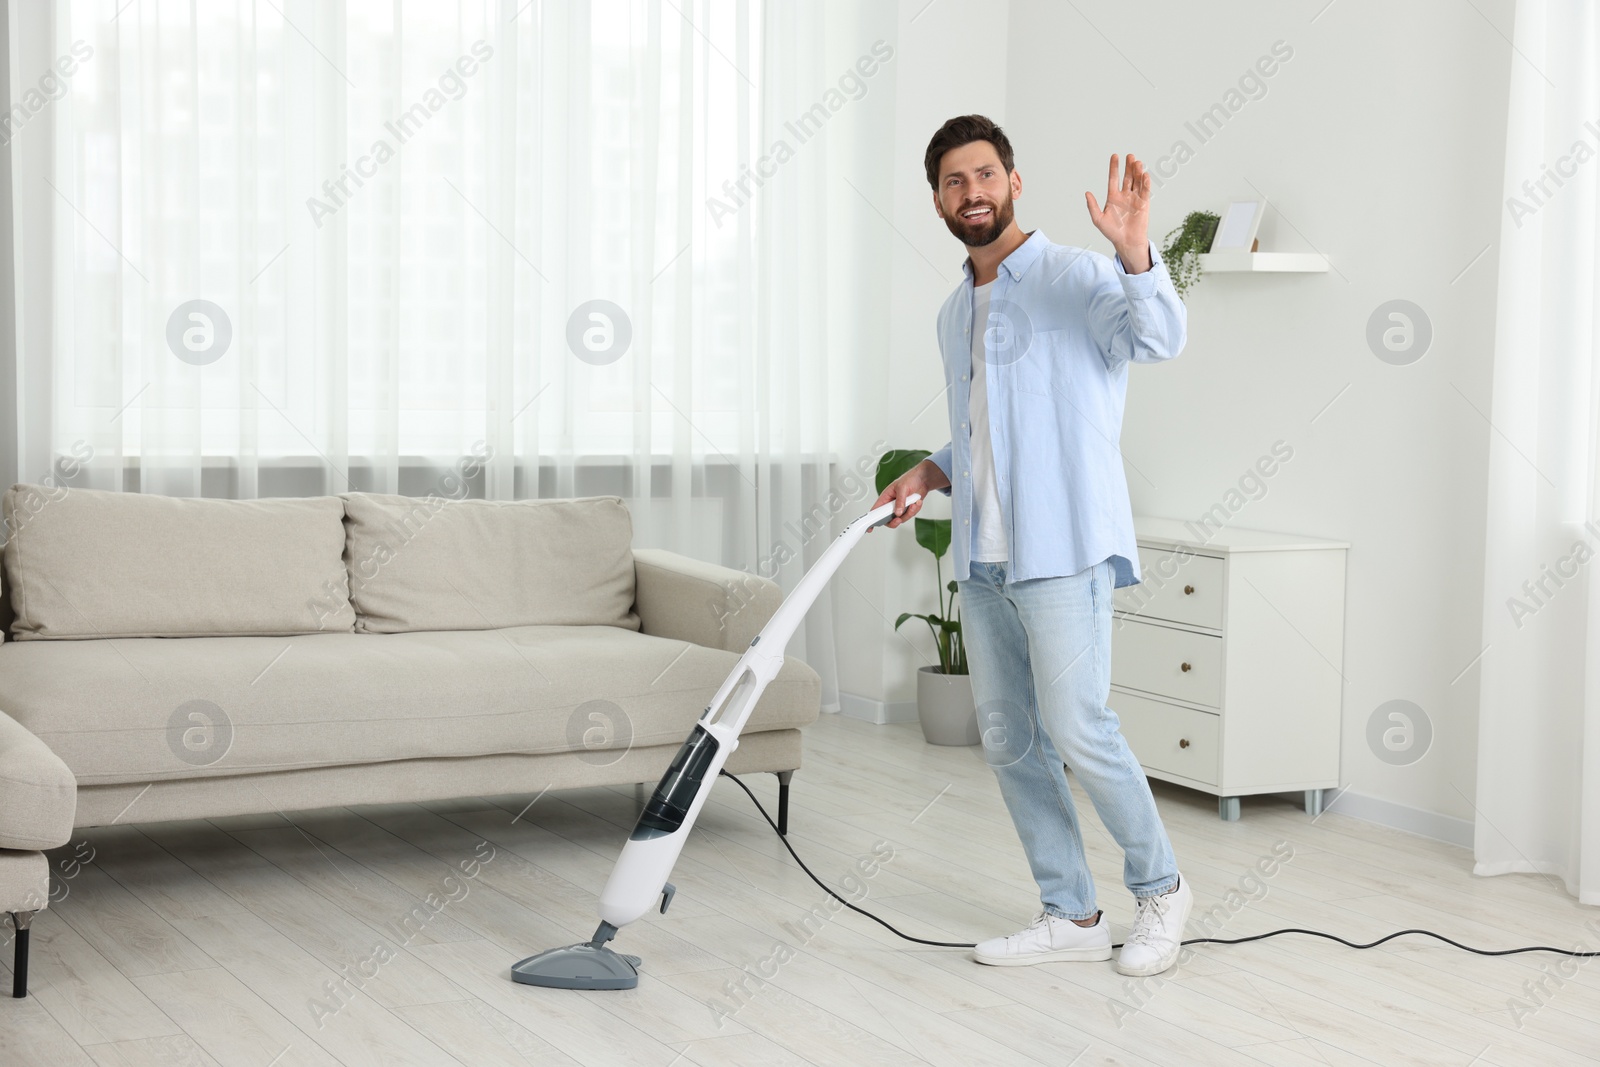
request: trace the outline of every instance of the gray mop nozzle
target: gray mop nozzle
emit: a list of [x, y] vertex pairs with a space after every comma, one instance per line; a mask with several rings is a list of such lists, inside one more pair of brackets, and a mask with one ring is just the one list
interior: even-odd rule
[[629, 989], [637, 987], [641, 957], [618, 953], [606, 947], [604, 943], [615, 938], [618, 928], [602, 921], [591, 941], [548, 950], [520, 961], [511, 968], [511, 977], [516, 983], [558, 988], [604, 990]]

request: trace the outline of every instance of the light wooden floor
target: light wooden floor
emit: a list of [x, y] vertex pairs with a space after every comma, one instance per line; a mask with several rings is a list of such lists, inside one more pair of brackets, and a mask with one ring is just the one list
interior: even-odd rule
[[[1488, 959], [1415, 938], [1363, 952], [1297, 936], [1238, 946], [1205, 946], [1163, 979], [1124, 980], [1108, 962], [987, 969], [959, 950], [916, 946], [847, 911], [832, 911], [733, 783], [720, 782], [676, 870], [673, 908], [624, 930], [617, 947], [644, 957], [646, 976], [636, 991], [583, 993], [514, 986], [507, 974], [515, 959], [592, 934], [595, 900], [638, 809], [632, 788], [547, 793], [515, 820], [534, 795], [86, 830], [51, 858], [67, 865], [66, 896], [36, 920], [31, 997], [0, 1001], [0, 1065], [478, 1065], [1099, 1064], [1578, 1064], [1600, 1060], [1600, 965], [1541, 954]], [[1241, 822], [1219, 822], [1213, 799], [1156, 783], [1157, 798], [1200, 913], [1220, 905], [1223, 937], [1301, 924], [1364, 941], [1405, 926], [1428, 927], [1480, 946], [1600, 944], [1600, 911], [1579, 908], [1554, 882], [1537, 876], [1473, 879], [1467, 851], [1329, 814], [1312, 821], [1284, 799], [1246, 799]], [[1032, 917], [1038, 896], [981, 750], [927, 747], [915, 726], [878, 727], [827, 715], [808, 732], [806, 766], [795, 777], [790, 839], [814, 870], [909, 934], [965, 942], [1012, 931]], [[1121, 856], [1079, 793], [1095, 879], [1120, 941], [1133, 906], [1121, 883]], [[854, 867], [879, 841], [895, 852], [867, 878]], [[1293, 855], [1268, 879], [1251, 876], [1276, 847]], [[746, 779], [772, 808], [776, 781], [763, 774]]]

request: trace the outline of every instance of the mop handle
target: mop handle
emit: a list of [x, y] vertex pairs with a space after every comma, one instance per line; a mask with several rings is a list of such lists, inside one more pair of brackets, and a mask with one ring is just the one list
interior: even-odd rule
[[[890, 500], [853, 521], [844, 529], [810, 569], [801, 578], [796, 587], [784, 600], [751, 644], [751, 650], [764, 645], [761, 652], [781, 661], [785, 648], [819, 594], [831, 579], [845, 558], [868, 530], [891, 520], [895, 516], [896, 503]], [[922, 498], [920, 494], [912, 493], [904, 501], [908, 508]]]
[[[723, 764], [739, 745], [739, 736], [763, 691], [784, 666], [786, 645], [806, 613], [847, 554], [870, 528], [893, 519], [897, 504], [889, 501], [850, 523], [805, 574], [740, 657], [673, 760], [645, 808], [600, 897], [601, 926], [595, 945], [604, 941], [619, 928], [641, 917], [660, 896], [663, 912], [675, 891], [666, 881]], [[920, 497], [913, 493], [905, 503], [914, 504]]]
[[[745, 650], [735, 667], [708, 705], [702, 721], [717, 724], [719, 736], [732, 742], [733, 747], [762, 691], [783, 667], [786, 647], [815, 601], [852, 549], [871, 528], [888, 522], [894, 517], [896, 504], [892, 501], [883, 504], [847, 525], [800, 580]], [[910, 494], [905, 502], [909, 506], [919, 500], [921, 494]]]

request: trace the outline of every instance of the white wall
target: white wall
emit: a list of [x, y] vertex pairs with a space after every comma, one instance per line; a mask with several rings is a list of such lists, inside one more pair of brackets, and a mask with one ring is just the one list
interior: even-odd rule
[[[915, 18], [925, 0], [902, 3], [898, 98], [893, 314], [886, 381], [863, 367], [863, 389], [891, 389], [891, 443], [933, 448], [949, 437], [942, 400], [908, 421], [941, 384], [931, 324], [938, 304], [959, 276], [960, 249], [930, 213], [920, 154], [940, 120], [978, 110], [1004, 124], [1026, 186], [1017, 214], [1025, 229], [1042, 227], [1053, 240], [1109, 251], [1085, 214], [1084, 190], [1103, 198], [1108, 155], [1131, 150], [1153, 164], [1181, 138], [1196, 150], [1155, 192], [1151, 232], [1158, 240], [1189, 211], [1263, 194], [1271, 205], [1260, 234], [1262, 250], [1316, 250], [1329, 254], [1337, 272], [1292, 276], [1209, 275], [1189, 294], [1190, 344], [1173, 363], [1133, 369], [1122, 441], [1135, 513], [1194, 519], [1211, 507], [1276, 440], [1288, 442], [1295, 455], [1231, 521], [1233, 525], [1348, 539], [1343, 767], [1351, 811], [1467, 843], [1473, 812], [1479, 650], [1488, 400], [1512, 2], [1395, 4], [1366, 0], [1234, 3], [1225, 10], [1164, 0], [1138, 5], [1066, 5], [1050, 0], [971, 5], [939, 0]], [[914, 699], [914, 657], [878, 618], [842, 611], [843, 690], [892, 705]], [[882, 578], [883, 545], [851, 561], [857, 586], [881, 594], [888, 617], [932, 603], [926, 556], [902, 537]], [[1366, 322], [1377, 305], [1399, 297], [1421, 305], [1435, 331], [1428, 354], [1409, 367], [1382, 363], [1366, 345]], [[1375, 707], [1396, 697], [1415, 701], [1433, 722], [1432, 750], [1411, 766], [1380, 762], [1366, 743], [1366, 724]], [[1280, 40], [1293, 53], [1205, 144], [1184, 126], [1224, 96]]]

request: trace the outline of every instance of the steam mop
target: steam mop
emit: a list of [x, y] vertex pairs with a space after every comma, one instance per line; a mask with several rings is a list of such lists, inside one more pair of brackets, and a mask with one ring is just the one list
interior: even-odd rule
[[[625, 989], [637, 987], [640, 957], [618, 953], [606, 946], [623, 926], [640, 918], [660, 898], [660, 913], [665, 913], [677, 890], [668, 879], [701, 808], [761, 694], [783, 665], [786, 645], [824, 586], [866, 531], [893, 519], [896, 505], [891, 500], [850, 523], [829, 546], [746, 649], [674, 757], [635, 826], [599, 899], [600, 923], [591, 941], [545, 951], [516, 963], [510, 971], [513, 981], [524, 984], [571, 989]], [[905, 499], [908, 507], [921, 497], [913, 493]]]

